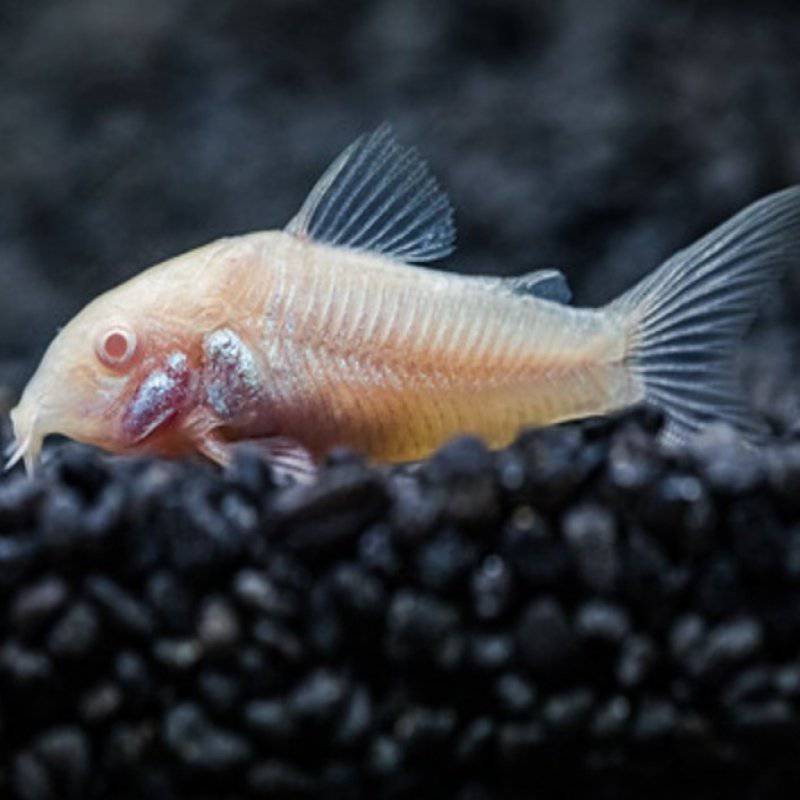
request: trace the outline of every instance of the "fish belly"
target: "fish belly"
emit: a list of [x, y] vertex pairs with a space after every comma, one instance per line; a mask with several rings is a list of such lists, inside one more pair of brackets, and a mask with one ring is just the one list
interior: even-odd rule
[[277, 275], [263, 334], [273, 388], [271, 412], [281, 433], [297, 439], [318, 455], [335, 445], [347, 445], [377, 459], [396, 461], [420, 459], [453, 436], [474, 433], [496, 447], [511, 441], [521, 429], [606, 412], [636, 401], [636, 391], [615, 355], [623, 352], [619, 334], [602, 312], [581, 310], [511, 293], [487, 281], [401, 265], [366, 255], [307, 245], [295, 258], [285, 258], [283, 273]]

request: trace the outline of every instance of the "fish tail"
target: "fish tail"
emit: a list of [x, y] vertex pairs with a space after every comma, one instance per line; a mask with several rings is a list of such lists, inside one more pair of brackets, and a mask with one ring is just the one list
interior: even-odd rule
[[731, 424], [750, 440], [756, 442], [766, 434], [766, 426], [758, 421], [743, 402], [734, 363], [737, 346], [758, 309], [759, 302], [790, 264], [800, 265], [800, 186], [794, 186], [757, 201], [686, 249], [678, 252], [645, 279], [607, 307], [608, 313], [618, 317], [624, 333], [623, 365], [641, 400], [660, 407], [666, 414], [664, 439], [681, 443], [713, 421], [724, 421]]

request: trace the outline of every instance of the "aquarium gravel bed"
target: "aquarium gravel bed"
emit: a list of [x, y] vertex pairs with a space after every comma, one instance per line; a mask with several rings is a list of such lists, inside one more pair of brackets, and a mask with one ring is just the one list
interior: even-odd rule
[[526, 434], [510, 448], [494, 454], [472, 439], [456, 440], [418, 468], [374, 469], [346, 453], [335, 453], [314, 485], [276, 487], [268, 466], [246, 449], [224, 474], [201, 464], [105, 458], [78, 445], [57, 448], [35, 481], [15, 471], [0, 481], [0, 796], [28, 800], [59, 798], [352, 798], [779, 797], [800, 778], [800, 441], [745, 453], [726, 430], [711, 431], [683, 453], [662, 451], [655, 440], [658, 418], [636, 412], [613, 421], [566, 426]]

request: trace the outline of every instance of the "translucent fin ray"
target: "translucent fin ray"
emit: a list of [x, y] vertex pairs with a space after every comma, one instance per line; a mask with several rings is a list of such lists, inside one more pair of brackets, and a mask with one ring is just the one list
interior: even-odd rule
[[565, 276], [560, 271], [553, 269], [541, 269], [515, 277], [507, 278], [480, 275], [469, 278], [482, 283], [489, 290], [523, 296], [527, 296], [562, 304], [569, 304], [572, 299], [572, 293]]
[[18, 442], [12, 442], [10, 446], [5, 449], [4, 454], [7, 460], [2, 469], [2, 472], [10, 471], [20, 460], [24, 459], [29, 449], [30, 443], [30, 437]]
[[538, 298], [564, 304], [570, 304], [572, 297], [572, 293], [566, 278], [561, 271], [553, 269], [541, 269], [513, 278], [505, 279], [502, 283], [514, 292], [520, 294], [529, 294]]
[[755, 315], [761, 299], [789, 265], [800, 266], [800, 186], [794, 186], [754, 203], [686, 249], [677, 253], [647, 278], [608, 307], [609, 313], [618, 316], [626, 332], [626, 362], [634, 379], [640, 382], [645, 400], [661, 407], [667, 415], [665, 438], [681, 442], [712, 421], [727, 421], [752, 440], [758, 440], [766, 431], [742, 401], [734, 376], [733, 360], [736, 346]]
[[372, 251], [408, 262], [428, 262], [442, 258], [453, 252], [455, 239], [452, 207], [416, 150], [398, 145], [389, 125], [384, 124], [372, 133], [361, 137], [348, 147], [329, 167], [312, 190], [298, 213], [286, 227], [287, 232], [299, 237], [346, 248]]

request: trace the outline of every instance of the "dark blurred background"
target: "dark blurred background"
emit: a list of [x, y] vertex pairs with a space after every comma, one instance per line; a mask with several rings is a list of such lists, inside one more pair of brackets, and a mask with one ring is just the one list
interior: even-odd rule
[[[349, 2], [309, 0], [3, 0], [0, 4], [0, 380], [7, 404], [19, 390], [55, 331], [92, 297], [155, 262], [221, 235], [284, 225], [328, 161], [356, 135], [388, 119], [404, 141], [418, 145], [451, 195], [459, 227], [459, 252], [441, 267], [471, 272], [518, 273], [543, 265], [565, 269], [581, 305], [607, 301], [673, 251], [758, 196], [800, 180], [800, 4], [793, 2], [668, 2], [664, 0], [492, 0], [364, 0]], [[799, 417], [794, 311], [800, 306], [800, 263], [745, 349], [744, 368], [754, 401], [781, 428]]]

